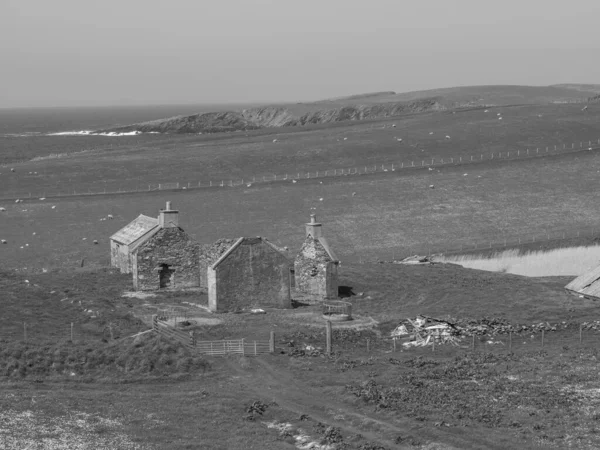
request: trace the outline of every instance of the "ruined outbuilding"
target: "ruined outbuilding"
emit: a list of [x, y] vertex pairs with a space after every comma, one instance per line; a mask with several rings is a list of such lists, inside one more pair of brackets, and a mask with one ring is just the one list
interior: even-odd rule
[[310, 222], [306, 224], [306, 237], [301, 249], [294, 262], [295, 287], [297, 291], [322, 299], [326, 298], [331, 299], [338, 297], [338, 271], [339, 261], [337, 257], [330, 247], [326, 239], [322, 234], [322, 224], [316, 222], [316, 216], [312, 213]]
[[120, 273], [132, 273], [132, 264], [131, 255], [134, 250], [158, 231], [159, 219], [140, 214], [138, 217], [110, 237], [111, 259], [111, 266], [120, 269]]
[[223, 252], [223, 248], [227, 241], [221, 240], [211, 247], [214, 252], [204, 261], [211, 261], [210, 256], [220, 255], [214, 262], [210, 262], [206, 270], [210, 310], [217, 312], [234, 311], [260, 307], [283, 308], [291, 308], [290, 281], [292, 264], [283, 251], [267, 240], [261, 237], [252, 238], [244, 237], [238, 239]]
[[191, 239], [179, 225], [179, 211], [171, 209], [171, 203], [167, 202], [166, 209], [159, 211], [158, 226], [153, 233], [133, 250], [131, 258], [132, 264], [133, 282], [135, 290], [150, 290], [167, 289], [176, 290], [190, 288], [198, 288], [200, 284], [199, 245]]

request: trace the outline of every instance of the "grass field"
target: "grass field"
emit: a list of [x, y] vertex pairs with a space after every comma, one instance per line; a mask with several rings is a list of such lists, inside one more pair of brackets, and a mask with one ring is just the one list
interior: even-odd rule
[[[75, 268], [85, 258], [84, 264], [98, 266], [108, 264], [108, 237], [141, 213], [155, 216], [168, 199], [181, 211], [181, 226], [201, 243], [210, 243], [221, 237], [263, 236], [283, 246], [297, 249], [302, 242], [303, 226], [311, 212], [316, 211], [333, 246], [343, 259], [385, 259], [445, 248], [452, 245], [499, 240], [560, 229], [567, 231], [598, 224], [600, 217], [597, 212], [600, 160], [594, 151], [576, 154], [496, 164], [485, 164], [403, 174], [398, 172], [377, 175], [340, 177], [328, 180], [304, 180], [297, 183], [285, 182], [269, 185], [254, 185], [250, 188], [214, 188], [210, 190], [163, 192], [148, 194], [86, 197], [7, 204], [0, 217], [3, 222], [0, 238], [8, 241], [0, 247], [0, 252], [9, 267], [40, 269], [66, 265]], [[99, 221], [111, 214], [116, 219]]]
[[[226, 188], [38, 200], [2, 204], [0, 215], [0, 261], [0, 438], [10, 450], [39, 444], [54, 448], [275, 449], [298, 448], [297, 436], [351, 450], [410, 449], [599, 448], [597, 425], [599, 414], [597, 367], [599, 335], [593, 326], [578, 337], [579, 323], [597, 320], [598, 303], [564, 293], [571, 276], [533, 278], [463, 268], [453, 264], [409, 265], [365, 263], [369, 259], [387, 260], [445, 246], [524, 235], [536, 231], [588, 229], [599, 223], [600, 157], [595, 150], [526, 160], [498, 161], [440, 168]], [[216, 136], [162, 137], [157, 142], [15, 165], [16, 173], [0, 170], [0, 189], [35, 190], [70, 185], [82, 189], [132, 180], [187, 181], [216, 174], [233, 176], [314, 169], [326, 164], [341, 167], [409, 158], [495, 151], [598, 137], [600, 107], [591, 106], [586, 115], [577, 104], [502, 108], [503, 121], [498, 121], [495, 108], [407, 117], [393, 121], [347, 124], [309, 129]], [[334, 356], [302, 354], [305, 346], [324, 347], [325, 331], [319, 306], [298, 305], [292, 310], [270, 310], [265, 314], [211, 314], [198, 308], [199, 323], [190, 325], [200, 339], [264, 339], [274, 330], [277, 352], [263, 357], [203, 358], [152, 334], [130, 337], [149, 327], [139, 309], [206, 302], [206, 295], [197, 292], [165, 293], [146, 299], [121, 296], [131, 288], [131, 278], [109, 269], [109, 236], [141, 213], [154, 216], [168, 199], [180, 210], [182, 227], [202, 244], [219, 238], [262, 235], [294, 254], [304, 239], [303, 225], [313, 211], [324, 224], [324, 233], [341, 258], [340, 282], [353, 306], [356, 326], [334, 328]], [[465, 319], [498, 318], [520, 326], [547, 321], [558, 328], [542, 337], [535, 331], [514, 332], [509, 353], [505, 335], [462, 340], [460, 345], [394, 351], [388, 334], [400, 321], [420, 314]]]
[[[305, 127], [220, 135], [184, 136], [164, 136], [121, 139], [93, 137], [99, 150], [16, 165], [14, 174], [3, 168], [0, 177], [0, 192], [26, 195], [30, 192], [35, 196], [59, 192], [80, 192], [125, 189], [146, 189], [150, 183], [178, 182], [182, 184], [226, 180], [248, 180], [257, 177], [358, 167], [373, 164], [409, 163], [434, 158], [467, 157], [532, 148], [592, 141], [597, 142], [600, 137], [600, 105], [590, 104], [588, 111], [581, 111], [581, 105], [566, 104], [490, 108], [487, 114], [483, 108], [462, 111], [418, 114], [385, 121], [369, 121]], [[498, 120], [497, 113], [501, 113], [503, 120]], [[113, 149], [105, 147], [115, 142]]]

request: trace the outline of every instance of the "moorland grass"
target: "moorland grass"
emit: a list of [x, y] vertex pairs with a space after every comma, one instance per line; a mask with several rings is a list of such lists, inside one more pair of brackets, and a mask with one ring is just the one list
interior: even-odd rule
[[[349, 122], [324, 126], [296, 127], [247, 133], [220, 135], [144, 137], [128, 144], [120, 143], [96, 152], [79, 153], [68, 157], [18, 164], [13, 174], [5, 167], [0, 178], [0, 192], [39, 196], [59, 192], [96, 192], [135, 189], [146, 190], [151, 183], [179, 182], [183, 185], [222, 180], [248, 180], [258, 177], [361, 167], [366, 165], [416, 162], [420, 164], [422, 160], [479, 157], [484, 154], [521, 150], [532, 148], [577, 143], [590, 140], [596, 143], [600, 136], [600, 105], [591, 105], [584, 113], [579, 105], [535, 105], [508, 107], [480, 108], [465, 111], [425, 113], [377, 121]], [[497, 112], [502, 114], [503, 121], [498, 120]], [[277, 143], [271, 142], [276, 133]]]

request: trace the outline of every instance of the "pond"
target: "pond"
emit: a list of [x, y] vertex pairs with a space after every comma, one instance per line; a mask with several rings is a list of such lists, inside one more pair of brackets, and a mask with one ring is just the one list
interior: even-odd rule
[[537, 251], [522, 253], [517, 249], [510, 249], [487, 256], [477, 255], [458, 255], [438, 256], [433, 259], [439, 262], [446, 262], [458, 264], [464, 267], [488, 271], [501, 272], [533, 277], [554, 276], [578, 276], [600, 265], [600, 245], [584, 246], [560, 248], [544, 251]]

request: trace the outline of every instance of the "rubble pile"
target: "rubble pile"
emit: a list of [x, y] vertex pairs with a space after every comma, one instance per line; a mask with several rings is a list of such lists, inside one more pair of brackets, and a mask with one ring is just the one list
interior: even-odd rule
[[[390, 336], [395, 339], [409, 339], [402, 344], [405, 348], [416, 346], [424, 346], [449, 343], [457, 346], [462, 337], [481, 336], [492, 336], [512, 333], [519, 334], [555, 331], [569, 327], [569, 323], [551, 324], [547, 322], [542, 322], [526, 325], [513, 325], [503, 318], [483, 318], [478, 320], [449, 318], [445, 319], [438, 319], [421, 315], [414, 319], [407, 319], [401, 323], [392, 331]], [[600, 320], [581, 324], [582, 330], [600, 330]]]

